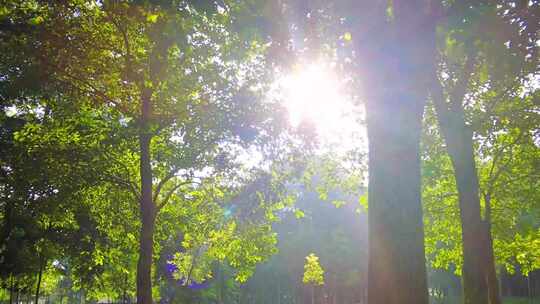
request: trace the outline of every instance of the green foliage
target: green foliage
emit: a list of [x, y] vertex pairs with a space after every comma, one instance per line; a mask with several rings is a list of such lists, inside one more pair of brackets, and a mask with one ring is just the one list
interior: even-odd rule
[[[195, 264], [195, 278], [202, 281], [204, 266], [219, 261], [235, 267], [238, 281], [246, 281], [256, 265], [275, 252], [275, 237], [270, 224], [277, 220], [276, 213], [294, 202], [288, 197], [273, 194], [280, 192], [280, 181], [265, 182], [255, 189], [243, 189], [270, 172], [248, 168], [242, 155], [258, 154], [265, 164], [290, 158], [288, 152], [297, 153], [299, 149], [290, 145], [295, 135], [288, 134], [283, 111], [277, 100], [262, 100], [271, 79], [266, 64], [263, 44], [234, 30], [235, 24], [245, 7], [243, 3], [232, 3], [228, 10], [219, 10], [215, 4], [202, 5], [198, 2], [178, 2], [172, 5], [161, 5], [150, 2], [38, 2], [22, 1], [2, 5], [2, 12], [1, 69], [2, 101], [6, 100], [5, 111], [36, 116], [33, 120], [23, 123], [14, 136], [23, 152], [39, 156], [55, 181], [62, 200], [50, 203], [54, 210], [76, 210], [55, 220], [80, 233], [73, 235], [88, 241], [77, 254], [71, 246], [63, 246], [56, 258], [76, 255], [76, 260], [66, 261], [73, 268], [74, 288], [95, 286], [93, 297], [133, 292], [140, 224], [138, 207], [141, 177], [139, 173], [140, 150], [138, 138], [142, 133], [151, 135], [154, 204], [158, 209], [154, 256], [159, 256], [161, 247], [177, 242], [178, 277], [185, 276], [187, 264]], [[140, 109], [143, 98], [151, 99], [151, 118], [143, 124]], [[250, 193], [242, 199], [236, 199], [243, 192]], [[195, 255], [202, 255], [196, 264]], [[58, 185], [70, 186], [65, 190]]]
[[[537, 135], [534, 130], [538, 128], [538, 122], [532, 101], [535, 93], [527, 93], [524, 98], [519, 97], [491, 95], [496, 88], [478, 97], [475, 107], [469, 110], [476, 135], [475, 142], [477, 162], [484, 215], [486, 198], [490, 200], [491, 209], [490, 213], [495, 256], [498, 263], [505, 266], [512, 273], [518, 264], [524, 274], [538, 267], [538, 218], [540, 218], [538, 202], [538, 176], [534, 169], [538, 158]], [[457, 191], [450, 159], [442, 148], [442, 140], [434, 124], [434, 113], [428, 110], [426, 117], [424, 136], [423, 194], [426, 232], [426, 252], [433, 267], [446, 269], [453, 268], [459, 274], [462, 262], [461, 243], [461, 228], [459, 224], [459, 210], [457, 204]], [[509, 98], [508, 102], [495, 103], [494, 98]], [[489, 113], [480, 108], [494, 103]]]
[[[301, 200], [317, 201], [305, 193], [312, 190], [333, 209], [352, 211], [366, 210], [364, 151], [351, 151], [342, 157], [330, 153], [306, 160], [306, 134], [296, 134], [287, 124], [283, 106], [267, 94], [277, 67], [295, 59], [287, 52], [294, 47], [300, 54], [325, 54], [343, 71], [358, 69], [356, 50], [362, 39], [351, 34], [359, 19], [356, 1], [317, 2], [321, 9], [307, 8], [294, 1], [280, 10], [267, 1], [3, 1], [0, 8], [0, 281], [5, 288], [13, 278], [20, 290], [34, 289], [36, 272], [44, 268], [42, 292], [49, 295], [55, 289], [73, 293], [85, 290], [87, 299], [135, 295], [140, 219], [140, 136], [150, 136], [153, 202], [157, 209], [154, 245], [155, 274], [159, 282], [153, 289], [157, 296], [164, 281], [188, 284], [208, 282], [233, 290], [252, 276], [256, 268], [277, 252], [279, 239], [283, 253], [270, 264], [300, 274], [302, 262], [294, 259], [316, 249], [325, 262], [326, 273], [350, 289], [357, 285], [364, 270], [351, 246], [352, 238], [336, 221], [294, 202]], [[450, 12], [437, 28], [438, 66], [446, 98], [466, 72], [464, 60], [472, 55], [475, 60], [463, 107], [465, 127], [472, 131], [485, 219], [489, 200], [496, 261], [511, 273], [519, 268], [524, 275], [540, 267], [539, 142], [538, 74], [536, 27], [531, 21], [528, 8], [511, 1], [496, 4], [443, 2]], [[460, 218], [451, 160], [445, 152], [433, 110], [428, 108], [424, 122], [422, 168], [426, 253], [432, 266], [461, 272], [462, 259]], [[325, 273], [314, 253], [305, 258], [303, 283], [323, 285]], [[275, 226], [291, 216], [312, 228], [299, 228], [290, 236], [276, 235]], [[142, 118], [141, 107], [144, 99], [150, 100], [150, 116]], [[207, 299], [221, 299], [216, 287], [208, 289]], [[315, 235], [324, 235], [332, 240], [324, 244], [313, 241]], [[166, 263], [177, 267], [170, 278], [163, 268]], [[300, 175], [305, 189], [291, 189]], [[292, 47], [284, 32], [299, 38]], [[287, 26], [284, 17], [294, 17], [295, 26]], [[351, 90], [358, 89], [355, 80], [350, 81]]]
[[461, 240], [461, 230], [459, 210], [457, 202], [457, 191], [451, 162], [442, 143], [442, 138], [437, 128], [433, 108], [429, 107], [426, 112], [422, 142], [424, 150], [422, 172], [423, 181], [422, 186], [424, 213], [425, 239], [426, 255], [433, 268], [448, 269], [454, 269], [460, 275], [462, 263]]
[[304, 267], [304, 273], [302, 281], [305, 284], [310, 284], [315, 286], [318, 285], [324, 285], [324, 271], [319, 263], [319, 259], [314, 253], [310, 253], [306, 258], [306, 261]]
[[[534, 28], [525, 15], [531, 7], [501, 2], [497, 5], [480, 4], [465, 6], [455, 3], [448, 3], [446, 9], [453, 14], [437, 28], [437, 42], [439, 54], [438, 74], [443, 88], [443, 97], [456, 121], [450, 121], [452, 128], [463, 128], [462, 136], [472, 136], [474, 144], [474, 151], [479, 179], [483, 218], [490, 221], [496, 261], [511, 271], [518, 266], [526, 273], [532, 269], [529, 265], [538, 259], [536, 243], [538, 224], [527, 225], [526, 222], [538, 223], [538, 198], [537, 173], [533, 172], [538, 158], [538, 105], [533, 102], [537, 95], [538, 86], [531, 85], [531, 75], [537, 73], [538, 66], [534, 62], [530, 37]], [[426, 252], [431, 263], [435, 268], [454, 269], [459, 275], [462, 263], [461, 232], [457, 191], [451, 162], [443, 147], [441, 136], [436, 127], [437, 122], [433, 110], [429, 107], [424, 120], [423, 150], [423, 195], [426, 233]], [[455, 98], [461, 94], [459, 90], [463, 90], [463, 100]], [[459, 84], [459, 80], [467, 80], [462, 88]], [[486, 210], [488, 199], [491, 209]]]
[[349, 202], [349, 197], [359, 197], [357, 210], [367, 210], [367, 193], [365, 193], [365, 175], [366, 169], [364, 165], [365, 161], [365, 154], [352, 150], [344, 155], [339, 156], [337, 155], [324, 154], [312, 159], [308, 162], [301, 178], [302, 185], [308, 190], [315, 190], [318, 194], [320, 199], [324, 201], [328, 201], [338, 209]]

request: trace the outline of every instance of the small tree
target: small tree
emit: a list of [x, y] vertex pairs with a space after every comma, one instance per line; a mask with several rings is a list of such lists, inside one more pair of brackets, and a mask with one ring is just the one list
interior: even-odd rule
[[303, 283], [311, 285], [312, 287], [311, 296], [312, 294], [312, 304], [316, 303], [314, 295], [315, 287], [318, 286], [324, 285], [324, 270], [319, 263], [319, 259], [314, 253], [310, 253], [306, 258], [306, 262], [304, 268]]

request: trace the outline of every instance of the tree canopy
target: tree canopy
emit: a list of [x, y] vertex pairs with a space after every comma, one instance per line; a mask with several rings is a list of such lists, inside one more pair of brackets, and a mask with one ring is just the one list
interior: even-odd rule
[[519, 284], [532, 298], [540, 287], [540, 206], [539, 1], [361, 1], [339, 0], [230, 1], [154, 0], [118, 1], [67, 0], [63, 1], [21, 0], [0, 2], [0, 289], [0, 301], [80, 301], [138, 303], [325, 303], [415, 304], [461, 297], [466, 304], [500, 304]]

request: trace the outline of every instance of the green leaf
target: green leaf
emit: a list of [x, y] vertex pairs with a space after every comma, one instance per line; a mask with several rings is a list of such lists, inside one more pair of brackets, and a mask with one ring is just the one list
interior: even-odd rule
[[37, 25], [41, 24], [44, 20], [45, 19], [41, 16], [37, 16], [33, 18], [32, 18], [27, 22], [32, 25]]
[[331, 203], [337, 208], [339, 208], [346, 204], [346, 202], [342, 200], [333, 200]]
[[156, 23], [158, 19], [159, 15], [157, 14], [153, 14], [149, 13], [146, 18], [147, 21], [151, 23]]
[[359, 198], [359, 202], [361, 206], [363, 206], [366, 211], [368, 210], [368, 196], [367, 191], [366, 193], [360, 196]]

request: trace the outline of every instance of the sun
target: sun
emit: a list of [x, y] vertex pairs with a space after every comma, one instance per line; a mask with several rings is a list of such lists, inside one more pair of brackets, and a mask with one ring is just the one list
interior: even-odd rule
[[362, 132], [362, 128], [358, 122], [361, 115], [352, 95], [348, 93], [348, 79], [336, 71], [332, 64], [319, 62], [297, 67], [289, 74], [280, 79], [280, 84], [284, 105], [289, 115], [289, 121], [294, 127], [308, 121], [314, 127], [319, 139], [323, 144], [340, 145], [346, 144], [349, 138], [358, 132]]

